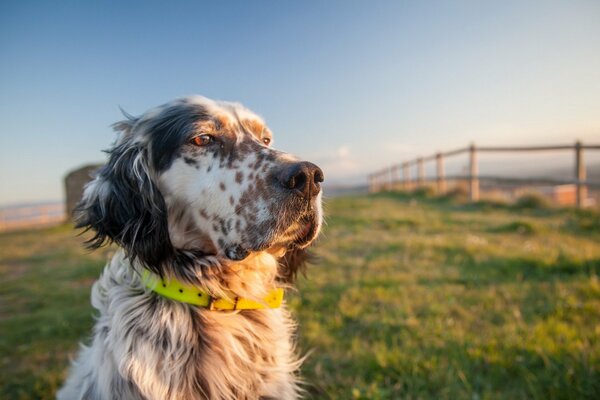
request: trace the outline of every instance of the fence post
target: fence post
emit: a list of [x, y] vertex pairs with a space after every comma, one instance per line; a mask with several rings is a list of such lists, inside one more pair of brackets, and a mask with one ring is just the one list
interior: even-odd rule
[[420, 156], [417, 160], [418, 174], [418, 187], [422, 187], [424, 184], [425, 179], [424, 166], [423, 158]]
[[391, 175], [392, 183], [392, 190], [397, 190], [397, 184], [399, 180], [398, 165], [394, 165], [390, 168], [392, 168], [392, 177]]
[[404, 190], [408, 190], [407, 191], [411, 189], [410, 174], [409, 168], [409, 164], [408, 162], [404, 162], [403, 165], [403, 174], [404, 186]]
[[398, 172], [399, 180], [400, 184], [399, 187], [400, 190], [404, 190], [406, 184], [405, 179], [403, 175], [400, 171], [401, 167], [401, 165], [398, 165]]
[[470, 168], [469, 185], [469, 189], [470, 201], [479, 201], [479, 182], [478, 178], [477, 155], [476, 148], [474, 142], [470, 147]]
[[444, 163], [443, 156], [441, 153], [437, 153], [436, 156], [437, 183], [437, 187], [438, 195], [442, 195], [445, 194], [446, 190], [446, 184], [444, 170]]
[[576, 202], [578, 208], [583, 208], [585, 204], [585, 200], [587, 196], [587, 188], [585, 184], [586, 178], [586, 170], [583, 155], [583, 150], [582, 143], [578, 140], [575, 144], [575, 167], [576, 189]]

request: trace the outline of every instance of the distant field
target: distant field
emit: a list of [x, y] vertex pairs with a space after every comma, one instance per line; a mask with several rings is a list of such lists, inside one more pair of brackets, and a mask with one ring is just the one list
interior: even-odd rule
[[[287, 297], [300, 322], [300, 348], [303, 353], [310, 352], [303, 371], [313, 398], [353, 399], [505, 399], [600, 399], [600, 215], [592, 212], [514, 208], [486, 203], [463, 205], [447, 200], [381, 194], [372, 196], [334, 198], [327, 203], [328, 224], [316, 251], [320, 260], [299, 283], [299, 292]], [[89, 287], [101, 269], [108, 251], [87, 254], [69, 226], [41, 230], [0, 234], [0, 399], [52, 398], [62, 381], [67, 363], [92, 326]]]
[[50, 226], [65, 222], [65, 207], [63, 202], [47, 202], [29, 203], [7, 206], [0, 206], [0, 232], [30, 228], [35, 228], [43, 226]]

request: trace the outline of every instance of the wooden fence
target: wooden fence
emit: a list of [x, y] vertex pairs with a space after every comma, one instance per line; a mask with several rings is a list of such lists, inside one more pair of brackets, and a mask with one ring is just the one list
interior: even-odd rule
[[[538, 183], [542, 182], [551, 185], [574, 184], [576, 189], [576, 203], [578, 207], [583, 207], [588, 186], [600, 188], [600, 182], [592, 182], [587, 180], [584, 159], [584, 150], [600, 150], [600, 145], [585, 145], [578, 141], [573, 145], [531, 146], [518, 147], [506, 146], [487, 146], [477, 147], [474, 143], [467, 147], [445, 152], [441, 152], [425, 157], [421, 157], [385, 168], [369, 175], [369, 192], [375, 192], [386, 190], [392, 190], [398, 187], [403, 190], [409, 190], [423, 186], [427, 183], [435, 182], [437, 193], [444, 194], [447, 190], [447, 181], [452, 180], [459, 180], [467, 182], [470, 201], [478, 201], [480, 197], [480, 181], [508, 182], [525, 184]], [[493, 176], [480, 176], [478, 172], [478, 153], [516, 152], [535, 152], [556, 151], [558, 150], [568, 150], [574, 152], [574, 172], [573, 179], [563, 179], [541, 178], [537, 179], [516, 177], [512, 178]], [[469, 153], [469, 175], [457, 176], [446, 176], [444, 165], [448, 158], [465, 153]], [[425, 162], [436, 162], [436, 175], [432, 177], [425, 177]], [[411, 167], [416, 167], [416, 179], [411, 179]]]
[[57, 224], [64, 222], [66, 217], [63, 203], [51, 203], [46, 204], [7, 208], [0, 210], [0, 231], [47, 226]]

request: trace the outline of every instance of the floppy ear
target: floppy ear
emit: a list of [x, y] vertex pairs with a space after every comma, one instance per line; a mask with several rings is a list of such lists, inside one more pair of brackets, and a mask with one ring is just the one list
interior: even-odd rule
[[312, 263], [316, 257], [306, 249], [300, 249], [297, 248], [287, 251], [286, 254], [278, 260], [279, 265], [278, 272], [278, 279], [283, 282], [293, 284], [296, 280], [299, 272], [305, 275], [307, 263]]
[[95, 231], [95, 235], [87, 242], [89, 247], [97, 248], [113, 241], [124, 248], [132, 261], [137, 259], [154, 272], [162, 275], [160, 267], [165, 260], [172, 256], [174, 251], [169, 236], [165, 201], [155, 185], [149, 172], [146, 148], [139, 144], [133, 143], [126, 127], [116, 126], [124, 131], [119, 143], [108, 152], [109, 160], [98, 172], [96, 178], [86, 186], [83, 198], [76, 208], [76, 227]]

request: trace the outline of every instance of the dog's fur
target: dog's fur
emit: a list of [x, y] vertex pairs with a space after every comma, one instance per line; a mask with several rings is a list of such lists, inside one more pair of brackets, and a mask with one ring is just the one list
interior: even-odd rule
[[[94, 230], [95, 236], [89, 241], [93, 248], [112, 241], [120, 247], [92, 289], [92, 304], [98, 311], [92, 344], [83, 347], [64, 386], [58, 393], [58, 399], [294, 399], [301, 394], [297, 372], [300, 362], [294, 351], [293, 337], [295, 326], [286, 308], [239, 311], [213, 311], [163, 298], [144, 286], [139, 273], [145, 268], [167, 279], [171, 277], [193, 285], [217, 297], [237, 296], [260, 301], [272, 288], [289, 286], [303, 257], [302, 251], [318, 236], [322, 220], [320, 184], [323, 173], [315, 166], [270, 148], [271, 133], [260, 118], [239, 104], [213, 101], [202, 97], [189, 97], [178, 100], [115, 124], [121, 135], [109, 153], [108, 162], [87, 187], [77, 212], [78, 226]], [[302, 192], [298, 179], [306, 179], [311, 186]], [[200, 135], [211, 140], [200, 145], [194, 139]], [[294, 177], [299, 168], [309, 172]]]

